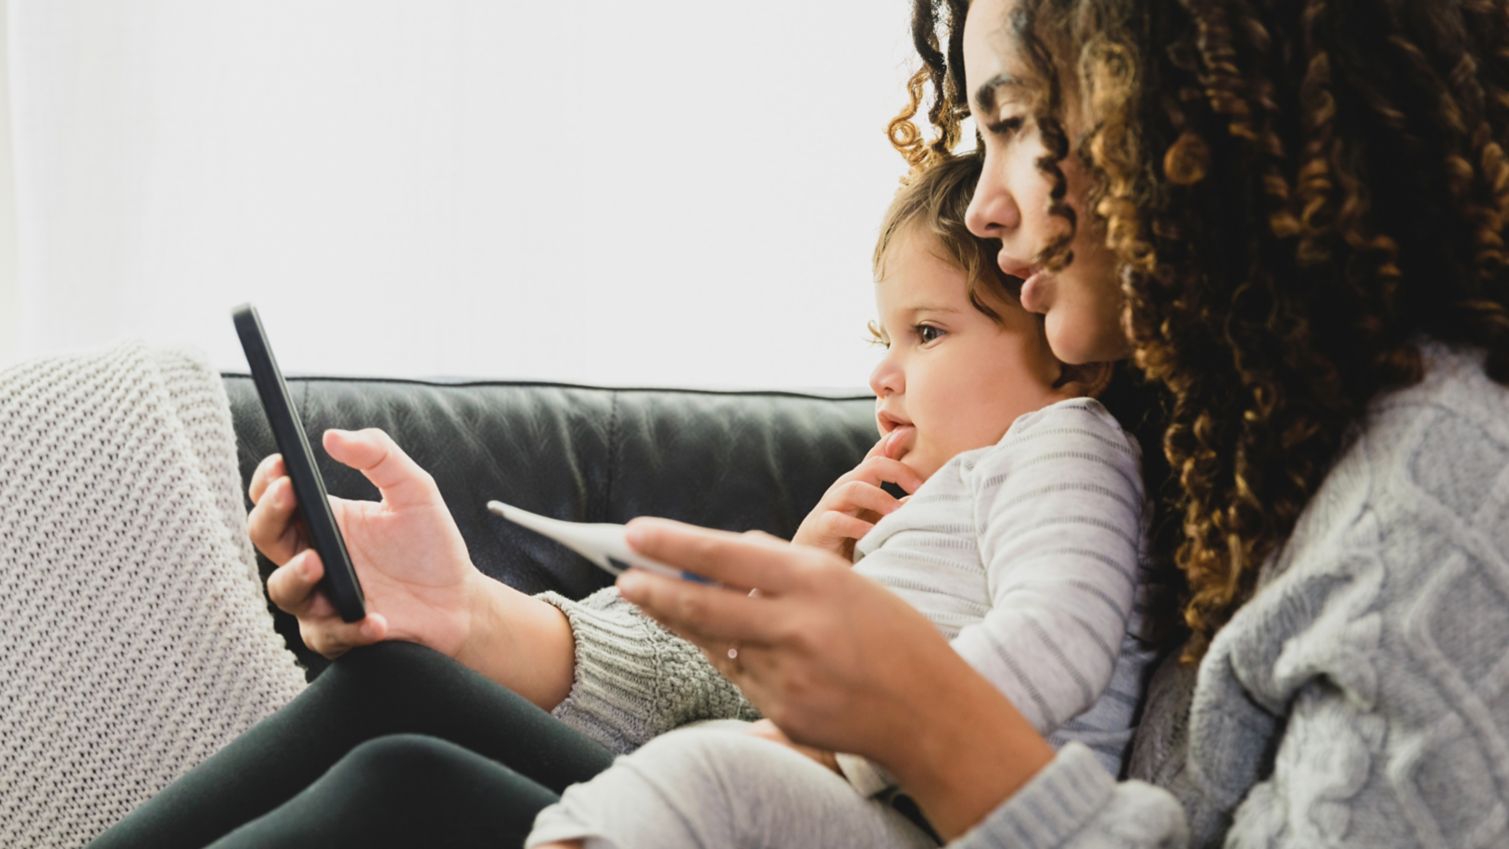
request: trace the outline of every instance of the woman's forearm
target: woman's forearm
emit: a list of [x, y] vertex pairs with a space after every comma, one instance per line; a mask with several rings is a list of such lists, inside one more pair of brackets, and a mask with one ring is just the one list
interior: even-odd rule
[[906, 715], [913, 719], [914, 733], [893, 735], [887, 751], [868, 753], [894, 775], [903, 789], [917, 801], [935, 828], [948, 840], [962, 835], [1021, 788], [1054, 757], [1054, 750], [1004, 696], [959, 658], [956, 663], [945, 662], [927, 666], [929, 680], [917, 682], [915, 704], [907, 705]]
[[574, 638], [568, 619], [559, 609], [539, 599], [520, 592], [494, 579], [482, 575], [473, 594], [467, 638], [456, 654], [456, 660], [513, 690], [547, 711], [555, 708], [571, 691], [574, 673]]

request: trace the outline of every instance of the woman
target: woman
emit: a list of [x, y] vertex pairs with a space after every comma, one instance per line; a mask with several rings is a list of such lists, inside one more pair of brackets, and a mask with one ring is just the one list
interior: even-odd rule
[[1165, 450], [1177, 478], [1185, 531], [1174, 556], [1189, 581], [1184, 649], [1157, 676], [1129, 782], [1117, 783], [1072, 746], [1055, 753], [911, 611], [834, 561], [775, 542], [645, 521], [632, 526], [639, 550], [731, 585], [727, 591], [630, 573], [619, 582], [624, 595], [699, 644], [772, 720], [799, 743], [864, 754], [891, 769], [941, 833], [963, 846], [1502, 845], [1509, 840], [1509, 664], [1509, 390], [1509, 282], [1503, 245], [1509, 176], [1503, 148], [1509, 124], [1509, 6], [1501, 2], [1253, 3], [1027, 0], [949, 2], [944, 47], [935, 38], [939, 3], [918, 0], [915, 35], [940, 97], [932, 115], [946, 146], [966, 106], [979, 127], [988, 162], [969, 219], [976, 234], [1002, 239], [1001, 266], [1025, 278], [1022, 302], [1044, 314], [1055, 354], [1071, 363], [1124, 353], [1172, 394]]

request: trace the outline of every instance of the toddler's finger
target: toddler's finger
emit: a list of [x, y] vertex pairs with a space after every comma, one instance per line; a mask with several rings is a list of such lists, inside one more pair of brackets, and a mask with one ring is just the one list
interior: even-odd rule
[[898, 500], [875, 483], [864, 481], [851, 481], [843, 486], [838, 492], [838, 503], [834, 506], [845, 512], [854, 513], [861, 511], [870, 511], [879, 516], [886, 515], [898, 508]]
[[835, 541], [850, 540], [856, 541], [864, 537], [873, 528], [874, 524], [852, 515], [831, 510], [820, 518], [821, 529], [824, 535]]
[[878, 456], [884, 456], [884, 451], [888, 441], [889, 434], [878, 439], [867, 452], [864, 458], [865, 460]]
[[884, 482], [894, 483], [907, 493], [914, 492], [923, 482], [923, 478], [914, 470], [898, 460], [882, 456], [867, 458], [853, 471], [854, 479], [867, 481], [877, 486]]

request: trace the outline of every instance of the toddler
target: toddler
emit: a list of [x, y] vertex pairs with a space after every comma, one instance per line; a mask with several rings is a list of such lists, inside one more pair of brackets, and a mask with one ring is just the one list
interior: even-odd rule
[[[877, 320], [870, 329], [887, 353], [871, 376], [880, 439], [861, 463], [830, 487], [793, 539], [853, 556], [857, 568], [916, 606], [1056, 746], [1074, 739], [1090, 747], [1113, 776], [1122, 770], [1151, 653], [1138, 636], [1143, 499], [1138, 445], [1094, 397], [1109, 380], [1109, 366], [1066, 367], [1052, 357], [1038, 317], [1023, 310], [994, 260], [992, 247], [968, 234], [963, 218], [981, 166], [973, 156], [933, 163], [904, 186], [888, 212], [875, 254]], [[527, 845], [650, 846], [746, 847], [807, 845], [936, 846], [936, 837], [880, 768], [858, 757], [789, 746], [773, 724], [718, 721], [663, 734], [589, 782], [574, 786], [539, 816]], [[881, 486], [892, 482], [911, 495], [898, 499]]]

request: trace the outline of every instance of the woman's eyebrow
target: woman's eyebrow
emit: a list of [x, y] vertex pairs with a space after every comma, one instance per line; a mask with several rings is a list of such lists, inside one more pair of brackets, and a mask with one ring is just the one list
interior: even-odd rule
[[998, 90], [1002, 88], [1013, 88], [1018, 89], [1025, 88], [1025, 82], [1004, 72], [994, 76], [977, 88], [975, 93], [976, 111], [983, 113], [995, 111]]

